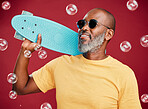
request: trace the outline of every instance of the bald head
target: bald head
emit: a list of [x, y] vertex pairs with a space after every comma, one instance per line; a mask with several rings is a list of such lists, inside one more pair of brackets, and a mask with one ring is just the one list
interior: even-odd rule
[[100, 8], [95, 8], [91, 10], [86, 14], [93, 14], [102, 13], [103, 16], [101, 17], [104, 17], [104, 25], [105, 25], [114, 30], [115, 33], [115, 28], [116, 22], [114, 17], [111, 13], [104, 9]]

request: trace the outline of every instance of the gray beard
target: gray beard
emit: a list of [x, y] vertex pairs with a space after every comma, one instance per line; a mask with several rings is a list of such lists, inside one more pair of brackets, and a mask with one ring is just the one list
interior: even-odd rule
[[89, 51], [90, 52], [94, 52], [98, 49], [100, 48], [104, 41], [105, 33], [104, 31], [101, 35], [99, 35], [95, 38], [86, 44], [82, 44], [81, 41], [81, 39], [79, 39], [78, 46], [79, 51], [83, 53], [85, 53]]

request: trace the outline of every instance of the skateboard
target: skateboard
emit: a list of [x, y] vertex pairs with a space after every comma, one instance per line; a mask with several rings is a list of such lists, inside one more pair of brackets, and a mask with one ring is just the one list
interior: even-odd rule
[[40, 32], [42, 36], [42, 41], [41, 46], [42, 46], [49, 49], [59, 52], [71, 55], [77, 55], [82, 54], [78, 49], [78, 33], [72, 30], [65, 26], [51, 20], [46, 19], [41, 17], [25, 14], [21, 15], [17, 15], [12, 18], [11, 23], [12, 27], [16, 30], [15, 37], [22, 40], [23, 37], [28, 39], [29, 40], [33, 42], [35, 42], [37, 41], [37, 37]]

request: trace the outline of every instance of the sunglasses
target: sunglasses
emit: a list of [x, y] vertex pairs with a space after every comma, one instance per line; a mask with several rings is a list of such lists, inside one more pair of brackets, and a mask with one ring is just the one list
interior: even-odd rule
[[98, 25], [98, 23], [103, 26], [107, 28], [107, 29], [111, 29], [110, 28], [106, 26], [94, 19], [89, 20], [91, 21], [80, 20], [77, 22], [77, 26], [80, 30], [81, 29], [87, 24], [88, 21], [88, 24], [89, 28], [93, 29], [94, 28]]

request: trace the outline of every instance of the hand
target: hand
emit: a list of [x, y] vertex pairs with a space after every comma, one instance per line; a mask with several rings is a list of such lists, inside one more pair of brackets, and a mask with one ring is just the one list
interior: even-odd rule
[[30, 41], [27, 39], [26, 38], [22, 44], [22, 48], [25, 50], [28, 50], [32, 52], [36, 51], [35, 50], [34, 48], [41, 44], [41, 39], [42, 41], [41, 36], [41, 34], [38, 34], [38, 36], [37, 43], [34, 43]]

